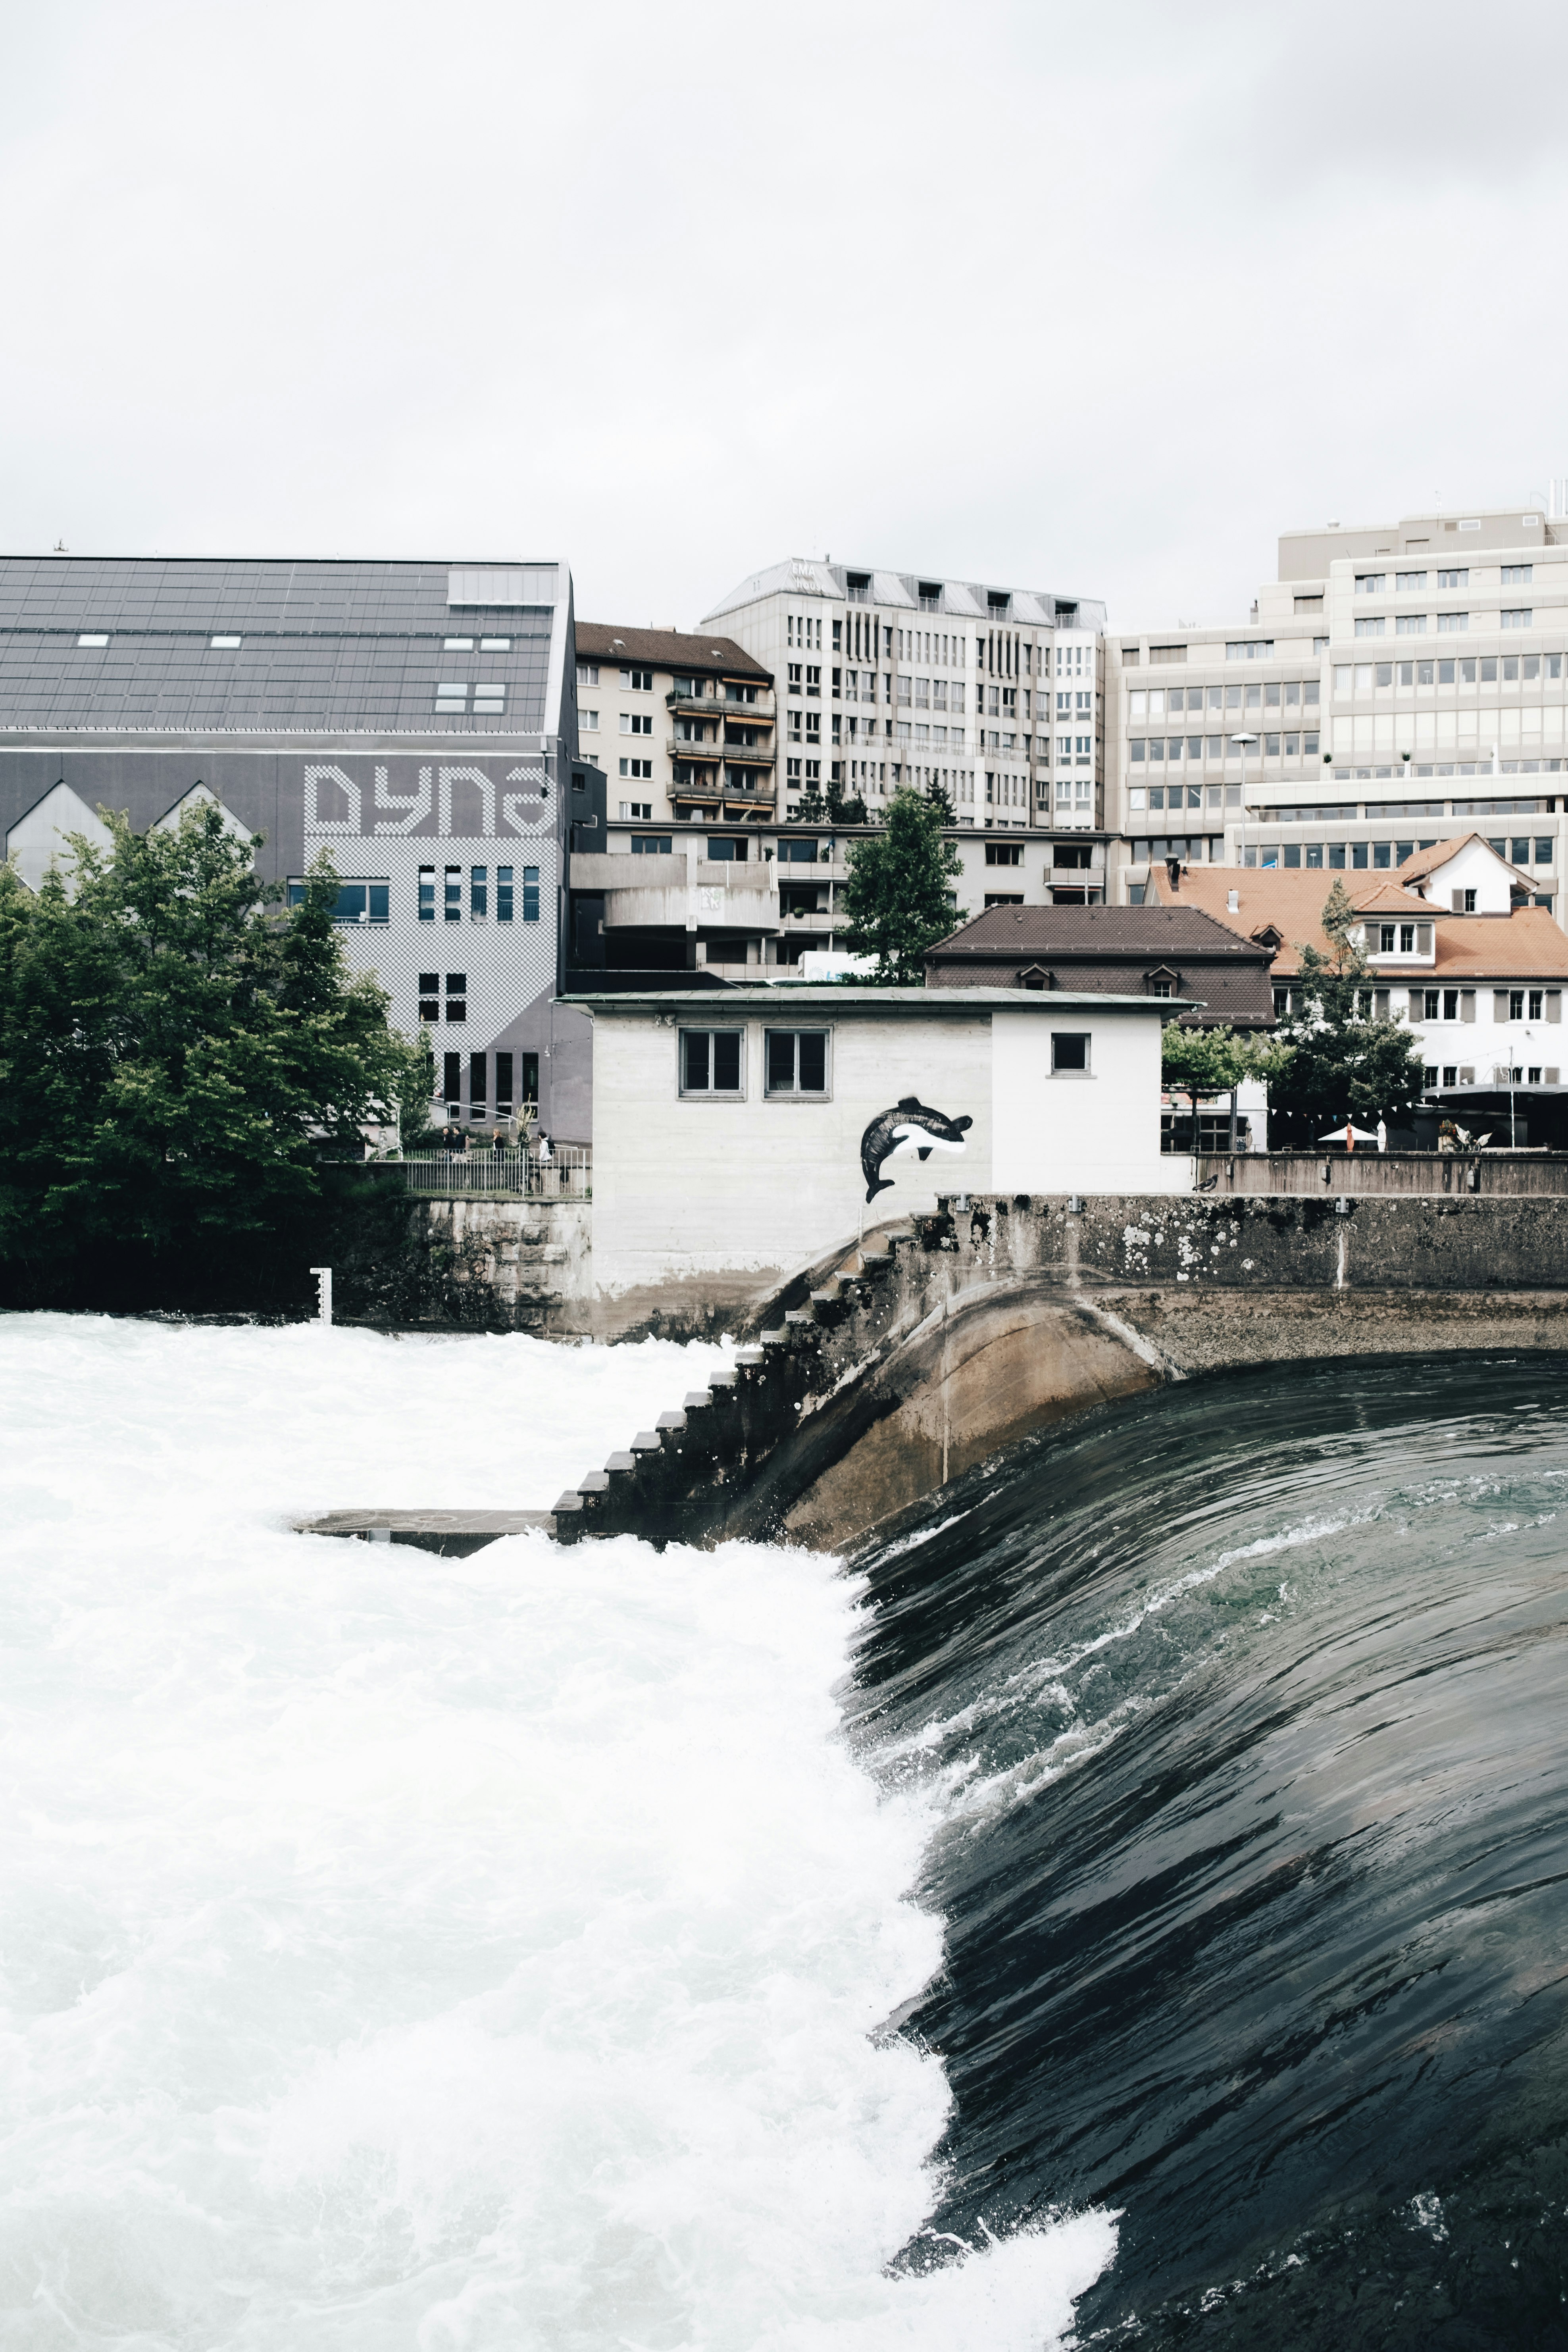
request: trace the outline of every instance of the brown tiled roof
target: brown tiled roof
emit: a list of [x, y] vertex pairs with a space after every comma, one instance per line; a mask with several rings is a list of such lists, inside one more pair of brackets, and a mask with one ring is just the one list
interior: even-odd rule
[[[1419, 918], [1435, 922], [1436, 971], [1444, 977], [1568, 976], [1568, 939], [1545, 908], [1518, 908], [1509, 916], [1454, 916], [1402, 887], [1391, 877], [1333, 871], [1193, 867], [1182, 871], [1177, 898], [1252, 940], [1269, 925], [1282, 937], [1272, 968], [1274, 980], [1287, 980], [1300, 971], [1299, 947], [1309, 943], [1326, 954], [1331, 945], [1321, 927], [1321, 912], [1335, 881], [1345, 883], [1356, 912]], [[1152, 869], [1150, 886], [1164, 894], [1170, 887], [1163, 869]], [[1234, 913], [1228, 908], [1228, 893], [1235, 891], [1240, 904]]]
[[576, 652], [579, 658], [643, 664], [657, 669], [689, 674], [717, 675], [771, 684], [773, 676], [728, 636], [596, 624], [575, 622]]
[[1518, 908], [1508, 918], [1436, 914], [1436, 971], [1441, 979], [1532, 977], [1568, 981], [1568, 939], [1547, 908]]
[[927, 986], [937, 988], [1025, 986], [1024, 974], [1035, 968], [1063, 990], [1117, 995], [1149, 993], [1150, 975], [1165, 971], [1173, 975], [1173, 994], [1201, 999], [1204, 1010], [1180, 1018], [1205, 1024], [1268, 1025], [1273, 1018], [1268, 950], [1236, 937], [1229, 928], [1194, 907], [994, 907], [978, 915], [929, 953], [926, 963]]

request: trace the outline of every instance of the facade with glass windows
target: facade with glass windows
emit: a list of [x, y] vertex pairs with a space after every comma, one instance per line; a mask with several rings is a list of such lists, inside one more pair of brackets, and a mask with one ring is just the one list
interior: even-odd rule
[[1247, 624], [1112, 634], [1107, 638], [1107, 826], [1120, 836], [1115, 896], [1141, 897], [1152, 870], [1167, 862], [1394, 872], [1439, 842], [1476, 829], [1531, 881], [1534, 902], [1564, 919], [1559, 875], [1568, 840], [1568, 521], [1541, 509], [1415, 516], [1390, 525], [1287, 533], [1279, 541], [1279, 580], [1261, 587]]
[[566, 861], [574, 825], [603, 815], [602, 779], [578, 761], [572, 586], [564, 563], [94, 558], [0, 558], [0, 835], [24, 877], [35, 887], [74, 833], [107, 839], [100, 810], [123, 812], [137, 829], [171, 824], [194, 803], [216, 800], [237, 832], [260, 836], [258, 869], [296, 896], [311, 864], [326, 855], [341, 877], [337, 910], [350, 962], [380, 977], [401, 1027], [427, 1024], [437, 1056], [442, 1113], [481, 1127], [531, 1098], [552, 1132], [587, 1139], [589, 1066], [584, 1023], [554, 1006], [563, 973]]
[[944, 793], [962, 827], [988, 831], [1092, 830], [1100, 824], [1103, 702], [1100, 642], [1105, 606], [1076, 595], [795, 558], [752, 574], [710, 611], [705, 625], [722, 627], [774, 677], [784, 753], [780, 814], [789, 818], [832, 793], [875, 818], [900, 787]]

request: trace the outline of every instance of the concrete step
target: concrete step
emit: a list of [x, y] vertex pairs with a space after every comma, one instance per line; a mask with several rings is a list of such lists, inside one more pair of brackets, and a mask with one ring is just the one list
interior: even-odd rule
[[297, 1532], [418, 1548], [447, 1557], [462, 1557], [504, 1537], [534, 1529], [552, 1535], [557, 1532], [556, 1514], [542, 1510], [338, 1510], [295, 1522]]

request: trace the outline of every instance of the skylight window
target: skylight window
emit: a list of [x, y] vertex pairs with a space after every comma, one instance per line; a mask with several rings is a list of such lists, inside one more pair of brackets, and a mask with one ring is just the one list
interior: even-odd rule
[[474, 708], [476, 714], [489, 713], [495, 716], [504, 710], [506, 688], [503, 683], [492, 682], [480, 682], [475, 687]]
[[444, 650], [473, 650], [474, 641], [471, 637], [457, 636], [448, 636], [444, 641]]
[[512, 642], [510, 637], [492, 637], [480, 640], [479, 649], [483, 651], [502, 652], [510, 652]]
[[110, 641], [107, 634], [84, 634], [79, 635], [77, 641], [78, 646], [94, 648], [106, 646]]
[[237, 650], [241, 646], [243, 640], [237, 635], [213, 635], [209, 640], [210, 649]]
[[468, 682], [437, 683], [436, 689], [435, 706], [437, 712], [445, 711], [461, 713], [467, 710]]

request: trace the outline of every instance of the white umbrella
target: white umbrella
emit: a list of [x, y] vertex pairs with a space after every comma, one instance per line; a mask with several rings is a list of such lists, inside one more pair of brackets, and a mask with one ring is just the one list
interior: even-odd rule
[[1345, 1142], [1349, 1137], [1363, 1141], [1373, 1141], [1376, 1139], [1374, 1132], [1360, 1129], [1347, 1121], [1344, 1125], [1338, 1127], [1317, 1139], [1326, 1142]]

